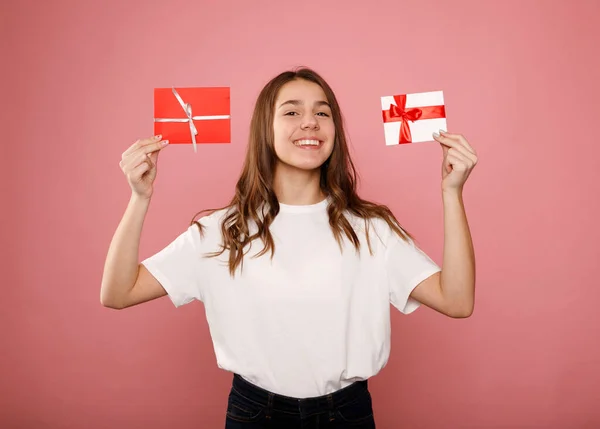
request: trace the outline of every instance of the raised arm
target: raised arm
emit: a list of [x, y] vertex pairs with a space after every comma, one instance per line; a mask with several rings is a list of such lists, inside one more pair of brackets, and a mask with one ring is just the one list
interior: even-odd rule
[[153, 191], [153, 184], [157, 170], [157, 159], [159, 151], [166, 146], [167, 142], [161, 141], [160, 136], [137, 141], [123, 153], [120, 166], [126, 176], [132, 191], [131, 197], [122, 219], [118, 226], [110, 244], [105, 263], [101, 286], [100, 301], [106, 307], [117, 309], [122, 309], [158, 298], [166, 295], [166, 291], [156, 279], [139, 262], [139, 246], [144, 220], [149, 207]]

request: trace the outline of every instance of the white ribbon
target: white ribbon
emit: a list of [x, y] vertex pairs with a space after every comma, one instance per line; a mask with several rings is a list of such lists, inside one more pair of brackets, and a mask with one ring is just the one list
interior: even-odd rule
[[171, 122], [182, 123], [187, 122], [189, 123], [194, 152], [197, 152], [196, 143], [196, 136], [198, 133], [193, 121], [196, 120], [206, 120], [225, 119], [229, 119], [230, 115], [199, 116], [192, 116], [192, 107], [190, 103], [185, 103], [173, 86], [172, 91], [185, 113], [186, 118], [154, 118], [154, 122]]

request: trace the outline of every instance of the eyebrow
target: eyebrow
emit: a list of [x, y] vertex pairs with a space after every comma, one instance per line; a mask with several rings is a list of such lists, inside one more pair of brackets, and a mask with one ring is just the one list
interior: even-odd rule
[[[288, 100], [278, 105], [278, 109], [288, 104], [296, 106], [304, 104], [301, 100]], [[314, 103], [318, 106], [326, 106], [330, 108], [332, 108], [331, 107], [327, 101], [325, 101], [319, 100], [321, 101], [317, 101]]]

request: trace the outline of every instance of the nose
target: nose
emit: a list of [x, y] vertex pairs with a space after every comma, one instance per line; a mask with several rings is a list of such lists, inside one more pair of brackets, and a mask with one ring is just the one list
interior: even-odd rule
[[317, 129], [318, 127], [318, 121], [315, 117], [314, 115], [310, 114], [304, 116], [302, 120], [301, 127], [303, 129]]

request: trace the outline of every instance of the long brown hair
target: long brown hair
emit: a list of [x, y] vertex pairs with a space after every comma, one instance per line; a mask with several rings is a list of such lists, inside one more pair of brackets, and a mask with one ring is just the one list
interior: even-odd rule
[[[275, 101], [281, 88], [290, 81], [301, 79], [318, 84], [323, 90], [330, 105], [335, 129], [335, 139], [332, 153], [328, 159], [321, 167], [320, 185], [323, 193], [329, 197], [328, 213], [330, 226], [338, 244], [342, 247], [342, 233], [351, 241], [358, 252], [361, 242], [344, 213], [346, 211], [364, 220], [368, 245], [371, 253], [367, 220], [376, 217], [385, 220], [392, 230], [405, 240], [414, 238], [403, 229], [389, 208], [361, 199], [356, 192], [357, 182], [357, 174], [348, 149], [341, 111], [333, 90], [319, 74], [308, 68], [303, 67], [292, 71], [287, 71], [280, 74], [267, 83], [258, 96], [250, 123], [249, 142], [242, 171], [235, 188], [235, 193], [229, 204], [221, 209], [229, 209], [221, 224], [221, 231], [223, 242], [221, 250], [209, 256], [218, 256], [228, 249], [229, 253], [229, 272], [233, 276], [238, 266], [243, 265], [244, 248], [257, 238], [264, 242], [264, 249], [255, 256], [261, 256], [271, 250], [271, 258], [275, 250], [274, 242], [269, 228], [279, 211], [279, 204], [273, 189], [274, 174], [277, 158], [274, 148], [274, 136], [273, 125]], [[249, 224], [250, 219], [258, 227], [254, 234], [250, 235]], [[191, 224], [197, 223], [201, 233], [203, 227], [198, 220], [192, 220]], [[195, 214], [194, 219], [205, 210]]]

